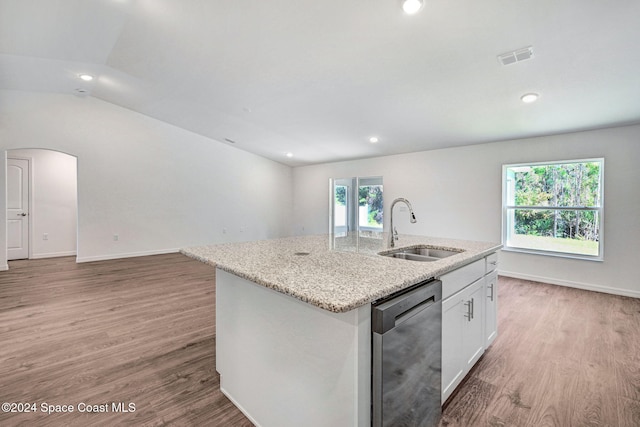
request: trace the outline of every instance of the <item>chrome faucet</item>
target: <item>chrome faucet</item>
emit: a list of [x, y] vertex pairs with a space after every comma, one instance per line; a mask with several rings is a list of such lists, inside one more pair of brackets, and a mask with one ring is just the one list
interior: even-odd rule
[[416, 223], [417, 221], [410, 202], [404, 198], [397, 198], [392, 202], [390, 212], [390, 227], [391, 229], [389, 241], [389, 247], [395, 247], [395, 241], [398, 240], [398, 234], [396, 229], [393, 224], [393, 209], [396, 203], [401, 202], [406, 204], [409, 210], [410, 216], [410, 223]]

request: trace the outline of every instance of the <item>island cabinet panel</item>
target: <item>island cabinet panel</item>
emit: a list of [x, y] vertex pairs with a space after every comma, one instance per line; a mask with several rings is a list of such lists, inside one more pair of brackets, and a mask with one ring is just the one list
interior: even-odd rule
[[461, 290], [485, 275], [485, 259], [481, 259], [477, 261], [454, 270], [441, 276], [443, 292], [443, 299], [445, 299]]
[[463, 355], [465, 355], [465, 371], [468, 372], [484, 353], [485, 345], [484, 333], [485, 327], [485, 280], [483, 278], [478, 280], [464, 290], [463, 304], [464, 308], [463, 335]]
[[484, 352], [485, 345], [484, 334], [484, 277], [451, 296], [443, 304], [442, 351], [442, 402], [443, 404]]
[[220, 373], [221, 389], [254, 424], [264, 427], [311, 426], [370, 426], [371, 318], [369, 304], [344, 313], [335, 313], [324, 310], [221, 270], [216, 269], [216, 369]]
[[442, 313], [442, 404], [460, 382], [465, 375], [463, 354], [462, 351], [463, 346], [464, 310], [464, 301], [462, 292], [459, 293], [449, 298], [443, 302]]
[[494, 271], [486, 276], [486, 301], [485, 320], [486, 318], [485, 327], [485, 347], [490, 346], [497, 337], [497, 316], [498, 302], [497, 298], [498, 292], [498, 278], [497, 271]]
[[496, 269], [497, 261], [496, 253], [445, 274], [438, 278], [443, 282], [443, 293], [448, 292], [443, 300], [442, 335], [442, 389], [441, 404], [445, 402], [483, 354], [485, 349], [494, 341], [497, 335], [497, 273]]

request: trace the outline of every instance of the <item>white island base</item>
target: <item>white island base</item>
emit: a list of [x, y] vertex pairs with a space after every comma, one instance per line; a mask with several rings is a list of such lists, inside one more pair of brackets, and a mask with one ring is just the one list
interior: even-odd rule
[[221, 390], [256, 426], [267, 427], [307, 426], [336, 427], [370, 426], [370, 334], [370, 303], [342, 314], [324, 310], [221, 270], [216, 269], [216, 370], [220, 373]]

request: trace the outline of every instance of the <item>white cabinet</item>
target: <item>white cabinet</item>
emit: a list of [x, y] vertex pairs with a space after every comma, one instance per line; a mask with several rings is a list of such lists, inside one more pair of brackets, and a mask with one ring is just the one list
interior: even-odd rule
[[443, 293], [442, 342], [442, 404], [460, 383], [470, 368], [481, 355], [484, 349], [483, 320], [484, 303], [483, 299], [484, 289], [485, 260], [481, 259], [438, 277], [442, 282]]
[[485, 319], [485, 348], [491, 345], [497, 336], [497, 306], [498, 302], [497, 297], [498, 288], [497, 271], [493, 271], [485, 277], [486, 300]]
[[485, 292], [484, 279], [479, 279], [463, 291], [464, 320], [463, 325], [463, 343], [462, 352], [465, 357], [464, 362], [466, 371], [470, 370], [484, 352], [485, 346], [484, 332], [485, 326], [485, 312], [484, 296]]
[[442, 338], [442, 399], [443, 403], [458, 385], [484, 352], [485, 342], [483, 333], [484, 329], [484, 295], [485, 291], [484, 278], [481, 278], [457, 293], [443, 301]]
[[449, 272], [439, 277], [442, 282], [442, 298], [444, 300], [458, 292], [486, 274], [486, 262], [484, 258]]
[[485, 258], [439, 277], [443, 284], [442, 345], [442, 404], [447, 399], [482, 355], [484, 351], [495, 339], [497, 335], [497, 270], [497, 254], [492, 254]]
[[489, 254], [485, 259], [485, 287], [486, 291], [485, 310], [485, 329], [484, 333], [485, 339], [485, 348], [491, 345], [497, 336], [497, 309], [498, 305], [497, 298], [498, 291], [497, 270], [498, 259], [497, 258], [497, 253]]
[[464, 310], [462, 294], [443, 300], [442, 311], [442, 396], [441, 403], [444, 403], [450, 394], [461, 381], [465, 374], [464, 364], [462, 355], [463, 339], [463, 327], [465, 319], [463, 316]]

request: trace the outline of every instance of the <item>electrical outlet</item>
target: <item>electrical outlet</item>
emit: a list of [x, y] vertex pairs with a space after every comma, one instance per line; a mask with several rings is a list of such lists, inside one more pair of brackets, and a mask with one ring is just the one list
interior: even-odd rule
[[43, 233], [43, 240], [46, 241], [48, 240], [48, 233]]
[[119, 241], [119, 236], [118, 234], [114, 234], [113, 237], [113, 241]]
[[225, 228], [223, 228], [222, 231], [223, 234], [226, 234], [227, 233], [227, 229]]
[[243, 233], [245, 231], [245, 227], [243, 226], [242, 225], [239, 229], [240, 233]]

